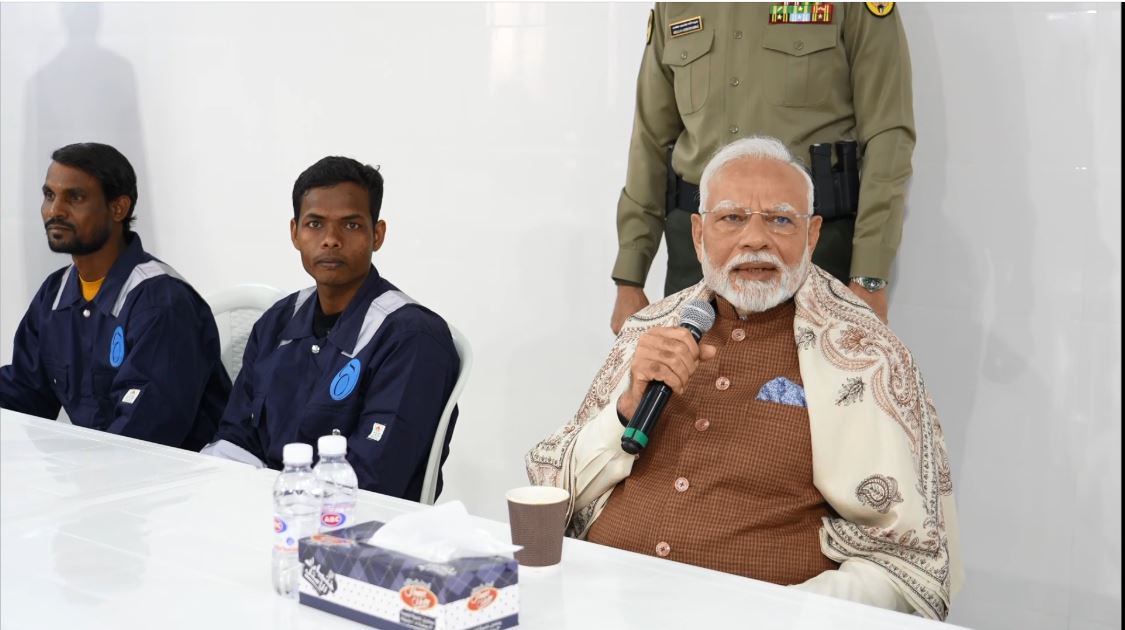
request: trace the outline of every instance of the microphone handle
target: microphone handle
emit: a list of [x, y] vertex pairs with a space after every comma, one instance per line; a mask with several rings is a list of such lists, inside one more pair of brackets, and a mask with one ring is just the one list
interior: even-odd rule
[[[636, 455], [648, 445], [651, 434], [672, 393], [671, 388], [661, 381], [651, 381], [646, 388], [641, 400], [621, 438], [621, 446], [624, 451], [630, 454]], [[685, 322], [680, 325], [689, 331], [698, 343], [703, 336], [703, 332], [689, 323]]]
[[667, 385], [660, 381], [651, 381], [648, 386], [629, 424], [622, 435], [622, 448], [626, 453], [637, 454], [648, 445], [650, 434], [655, 428], [658, 419], [673, 391]]

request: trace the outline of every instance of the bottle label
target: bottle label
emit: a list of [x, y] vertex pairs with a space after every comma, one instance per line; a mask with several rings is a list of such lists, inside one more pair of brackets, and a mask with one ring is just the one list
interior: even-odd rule
[[279, 514], [275, 514], [273, 519], [274, 523], [275, 540], [274, 547], [276, 551], [297, 552], [298, 539], [287, 522]]
[[351, 526], [352, 517], [354, 513], [354, 503], [337, 503], [333, 504], [327, 504], [323, 506], [320, 517], [320, 531], [325, 532]]

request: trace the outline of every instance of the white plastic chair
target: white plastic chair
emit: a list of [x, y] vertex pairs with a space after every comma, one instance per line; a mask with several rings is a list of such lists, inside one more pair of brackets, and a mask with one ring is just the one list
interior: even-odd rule
[[441, 468], [441, 456], [452, 413], [464, 388], [470, 372], [473, 360], [471, 345], [462, 333], [453, 326], [448, 324], [451, 333], [454, 346], [460, 358], [460, 369], [456, 382], [444, 408], [437, 427], [429, 455], [425, 476], [419, 501], [424, 504], [432, 505], [436, 499], [437, 484]]
[[243, 284], [220, 291], [207, 298], [219, 331], [222, 362], [233, 382], [241, 369], [243, 354], [253, 326], [262, 314], [286, 295], [283, 291], [267, 285], [259, 284]]

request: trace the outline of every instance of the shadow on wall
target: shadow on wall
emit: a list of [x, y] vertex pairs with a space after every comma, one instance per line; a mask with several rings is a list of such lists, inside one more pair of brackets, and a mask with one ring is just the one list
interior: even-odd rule
[[24, 148], [20, 184], [24, 192], [20, 197], [23, 201], [17, 213], [24, 249], [23, 256], [28, 294], [19, 298], [28, 301], [49, 273], [69, 263], [69, 258], [51, 253], [47, 246], [39, 210], [42, 198], [40, 188], [54, 150], [71, 143], [93, 141], [114, 145], [129, 159], [137, 174], [139, 195], [136, 230], [144, 240], [146, 249], [158, 251], [156, 223], [152, 213], [152, 198], [139, 114], [138, 94], [133, 69], [123, 57], [98, 45], [97, 36], [100, 21], [101, 5], [93, 3], [69, 3], [60, 5], [60, 16], [66, 32], [66, 41], [62, 50], [30, 79], [26, 92]]

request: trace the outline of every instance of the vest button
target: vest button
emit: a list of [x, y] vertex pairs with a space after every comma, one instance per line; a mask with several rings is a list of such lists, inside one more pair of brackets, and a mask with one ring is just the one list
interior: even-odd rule
[[718, 390], [723, 391], [729, 389], [731, 382], [727, 377], [720, 377], [716, 380], [715, 385]]
[[83, 317], [89, 318], [88, 317], [90, 316], [90, 312], [89, 309], [84, 309], [82, 312]]
[[315, 344], [311, 346], [311, 352], [314, 354], [318, 354], [320, 351], [320, 346]]
[[681, 493], [686, 491], [690, 486], [689, 482], [685, 477], [677, 478], [674, 485], [676, 490]]
[[663, 557], [667, 557], [670, 553], [670, 545], [666, 542], [660, 541], [656, 546], [655, 550], [658, 556]]
[[745, 330], [741, 329], [733, 329], [731, 336], [733, 340], [739, 342], [744, 340], [746, 336]]
[[709, 427], [709, 420], [702, 418], [698, 418], [695, 423], [694, 426], [696, 430], [701, 432], [706, 431]]

